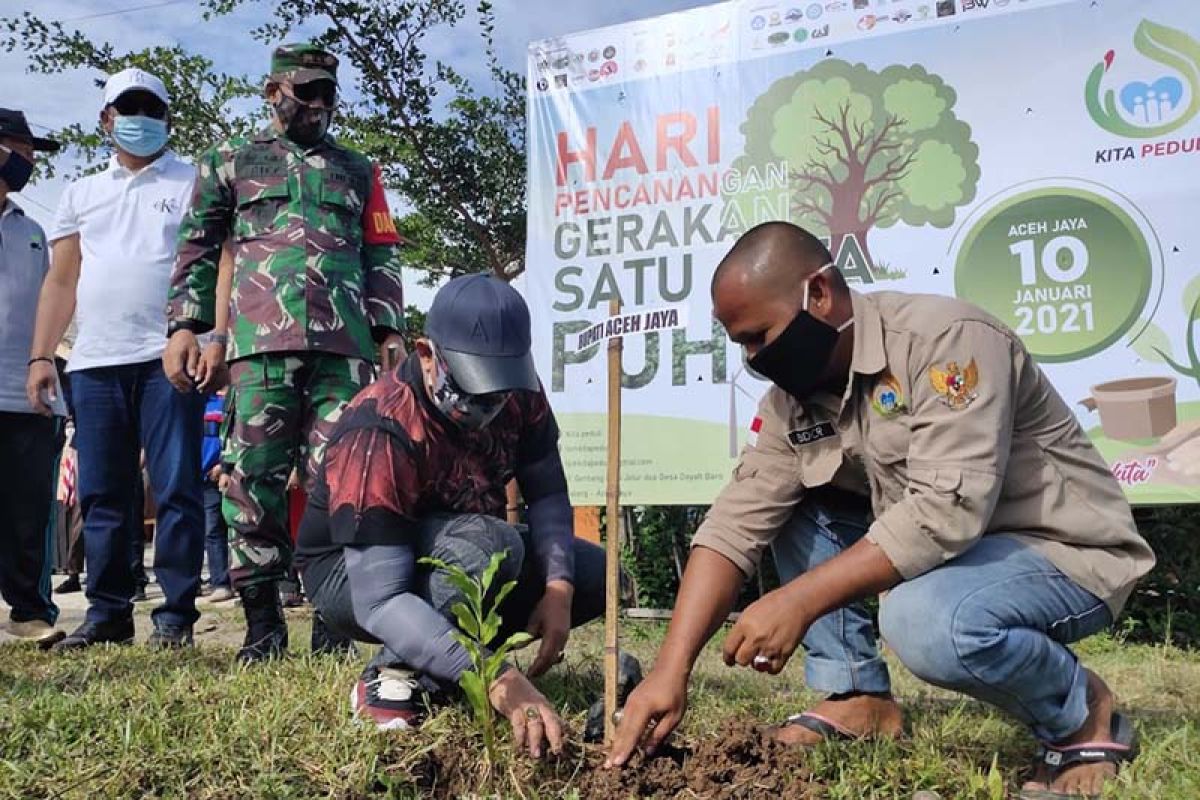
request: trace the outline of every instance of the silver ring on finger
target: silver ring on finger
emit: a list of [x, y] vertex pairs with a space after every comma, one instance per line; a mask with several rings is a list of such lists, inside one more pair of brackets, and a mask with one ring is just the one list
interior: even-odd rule
[[526, 719], [531, 720], [535, 720], [540, 718], [540, 713], [536, 707], [530, 706], [525, 708], [524, 713]]

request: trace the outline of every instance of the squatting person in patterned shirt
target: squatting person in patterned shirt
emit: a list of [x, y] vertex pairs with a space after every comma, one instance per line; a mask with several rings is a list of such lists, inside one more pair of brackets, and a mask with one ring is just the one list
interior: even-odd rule
[[[366, 157], [337, 143], [327, 132], [337, 100], [336, 57], [310, 44], [282, 45], [274, 51], [265, 94], [273, 109], [273, 124], [251, 138], [222, 142], [202, 157], [192, 205], [179, 231], [179, 250], [168, 301], [168, 349], [163, 361], [169, 377], [181, 391], [192, 387], [201, 358], [195, 335], [213, 328], [219, 259], [223, 243], [231, 236], [234, 262], [229, 351], [231, 389], [226, 412], [231, 415], [224, 460], [232, 469], [223, 508], [230, 530], [230, 578], [243, 603], [248, 629], [238, 660], [252, 662], [281, 655], [288, 642], [277, 585], [291, 567], [292, 547], [287, 524], [286, 487], [292, 466], [306, 458], [306, 478], [311, 480], [329, 434], [345, 404], [373, 379], [377, 345], [386, 370], [402, 357], [403, 299], [398, 238], [384, 197], [379, 170]], [[324, 641], [317, 621], [313, 641]]]
[[[461, 598], [440, 571], [432, 572], [418, 561], [428, 555], [480, 576], [494, 553], [509, 551], [496, 579], [518, 583], [499, 608], [504, 622], [497, 641], [523, 629], [542, 640], [527, 673], [536, 678], [560, 658], [571, 628], [601, 615], [604, 595], [604, 553], [600, 547], [574, 538], [566, 479], [557, 446], [558, 428], [531, 361], [529, 311], [519, 294], [504, 282], [483, 274], [454, 278], [437, 293], [427, 317], [426, 334], [403, 365], [360, 393], [345, 410], [334, 431], [299, 533], [299, 561], [306, 592], [332, 631], [363, 641], [382, 643], [384, 647], [368, 666], [351, 694], [354, 712], [382, 728], [410, 728], [441, 685], [456, 682], [470, 665], [467, 651], [454, 640], [451, 607]], [[488, 689], [493, 707], [513, 723], [516, 746], [540, 757], [545, 741], [557, 753], [562, 741], [562, 723], [550, 704], [518, 669], [508, 667]], [[529, 528], [509, 526], [502, 518], [506, 502], [505, 485], [515, 476], [527, 505]]]

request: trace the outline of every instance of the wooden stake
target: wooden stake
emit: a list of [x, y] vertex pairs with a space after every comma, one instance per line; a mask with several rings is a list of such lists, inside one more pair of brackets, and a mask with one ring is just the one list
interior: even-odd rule
[[[621, 520], [620, 505], [621, 411], [621, 369], [622, 337], [610, 338], [608, 345], [608, 391], [606, 556], [605, 672], [604, 702], [605, 716], [604, 736], [606, 745], [611, 745], [615, 732], [613, 716], [617, 709], [619, 657], [619, 608], [620, 596], [619, 573]], [[609, 312], [611, 317], [619, 316], [620, 303], [614, 298], [610, 301]]]

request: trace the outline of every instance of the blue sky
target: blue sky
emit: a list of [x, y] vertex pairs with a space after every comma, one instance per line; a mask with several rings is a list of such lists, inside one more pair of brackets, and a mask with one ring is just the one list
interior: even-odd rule
[[[221, 71], [258, 75], [265, 72], [270, 50], [248, 34], [265, 19], [270, 2], [249, 2], [235, 14], [208, 22], [202, 19], [200, 4], [194, 0], [178, 0], [168, 4], [163, 0], [3, 0], [0, 4], [0, 16], [15, 16], [27, 10], [45, 19], [57, 19], [99, 41], [110, 41], [118, 51], [175, 43], [210, 57]], [[579, 0], [495, 0], [498, 50], [502, 61], [509, 68], [524, 72], [526, 47], [530, 41], [667, 13], [704, 4], [698, 0], [607, 0], [598, 3]], [[100, 94], [93, 81], [100, 76], [84, 71], [48, 76], [27, 74], [28, 61], [22, 52], [0, 54], [0, 105], [23, 109], [38, 133], [74, 122], [91, 122], [100, 111]], [[479, 40], [472, 26], [457, 31], [439, 30], [430, 33], [427, 50], [431, 57], [451, 64], [469, 76], [484, 76], [485, 70]], [[32, 185], [16, 197], [28, 214], [48, 227], [64, 181], [60, 179]], [[467, 0], [466, 5], [473, 9], [474, 0]]]

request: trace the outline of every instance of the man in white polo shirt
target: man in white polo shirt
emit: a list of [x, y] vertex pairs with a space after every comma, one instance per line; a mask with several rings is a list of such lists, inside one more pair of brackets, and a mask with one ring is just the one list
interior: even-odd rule
[[106, 170], [74, 182], [64, 191], [50, 236], [53, 247], [52, 265], [41, 293], [27, 385], [30, 402], [45, 413], [40, 397], [53, 386], [51, 357], [74, 312], [78, 331], [68, 368], [75, 406], [79, 499], [83, 509], [88, 608], [85, 623], [55, 647], [58, 651], [107, 642], [124, 643], [132, 641], [134, 579], [128, 555], [130, 530], [141, 530], [132, 518], [135, 485], [139, 480], [139, 449], [144, 449], [157, 511], [154, 572], [166, 599], [153, 613], [154, 631], [149, 644], [163, 647], [191, 645], [203, 551], [204, 522], [199, 468], [204, 398], [196, 392], [178, 393], [167, 380], [159, 361], [164, 348], [165, 304], [174, 257], [177, 229], [190, 200], [196, 170], [167, 150], [169, 95], [160, 79], [134, 67], [113, 75], [105, 85], [101, 125], [111, 137], [115, 152]]

